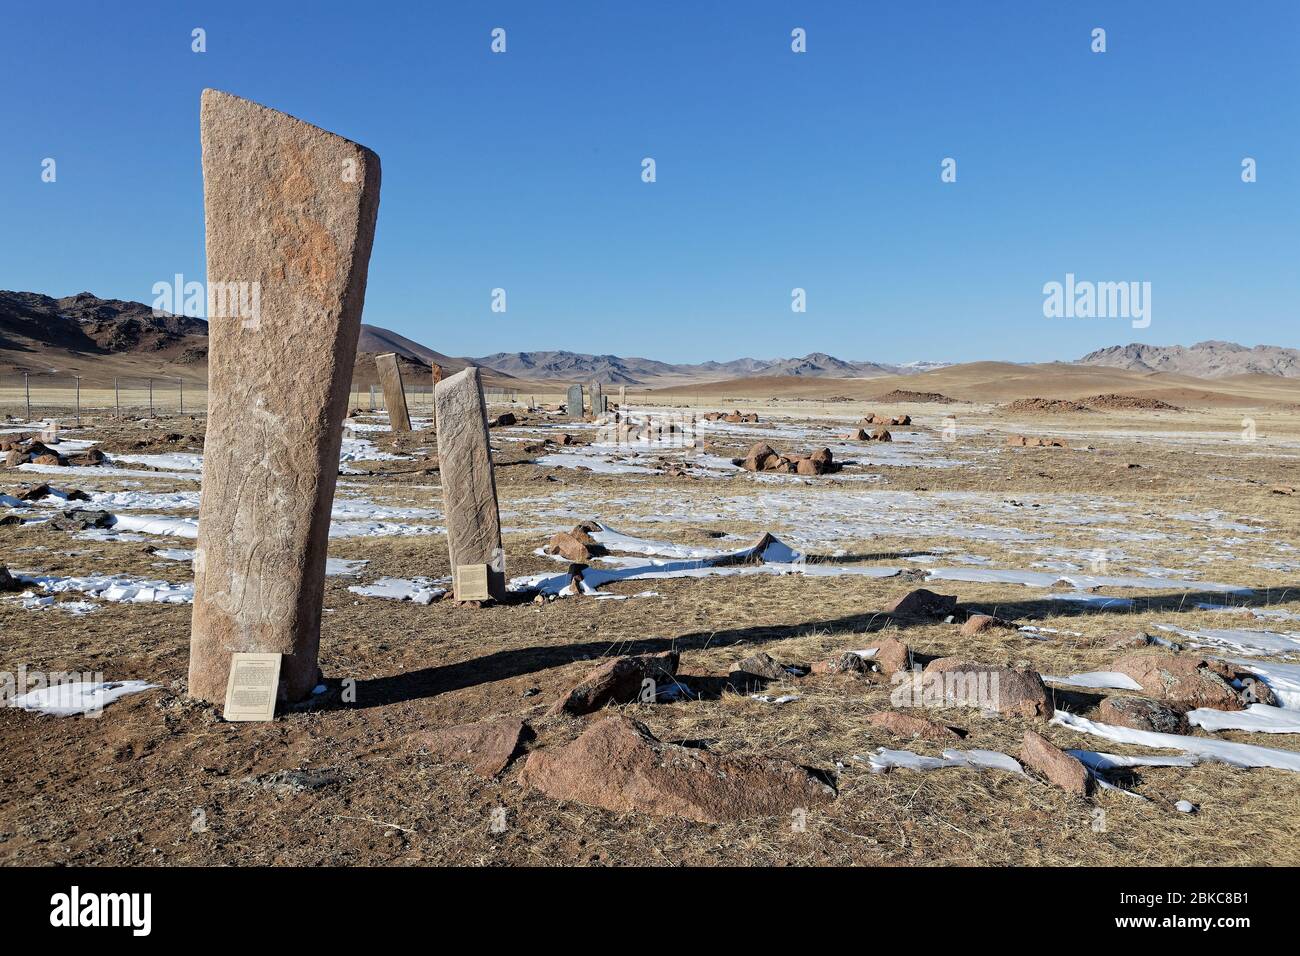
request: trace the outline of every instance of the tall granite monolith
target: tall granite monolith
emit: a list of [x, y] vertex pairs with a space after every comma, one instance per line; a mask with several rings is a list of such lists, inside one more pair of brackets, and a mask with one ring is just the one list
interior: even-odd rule
[[[223, 92], [205, 89], [200, 109], [209, 297], [209, 365], [208, 414], [195, 567], [189, 682], [191, 696], [223, 703], [233, 652], [281, 653], [280, 695], [289, 701], [305, 698], [319, 681], [318, 653], [328, 530], [338, 470], [341, 432], [354, 364], [380, 192], [380, 161], [371, 150], [290, 116]], [[213, 309], [213, 289], [251, 289], [254, 308]]]
[[490, 448], [486, 409], [479, 369], [472, 366], [441, 381], [435, 390], [438, 454], [451, 568], [454, 578], [458, 566], [484, 564], [488, 566], [488, 590], [491, 597], [499, 601], [506, 597], [504, 552], [502, 548], [498, 504]]
[[581, 420], [583, 417], [583, 391], [581, 385], [576, 384], [569, 387], [566, 400], [566, 417], [570, 420]]
[[589, 387], [590, 400], [591, 404], [591, 415], [598, 416], [606, 411], [601, 383], [596, 381], [592, 381]]
[[390, 352], [378, 354], [375, 359], [377, 370], [383, 390], [385, 406], [389, 415], [391, 432], [411, 432], [411, 425], [401, 373], [396, 353]]

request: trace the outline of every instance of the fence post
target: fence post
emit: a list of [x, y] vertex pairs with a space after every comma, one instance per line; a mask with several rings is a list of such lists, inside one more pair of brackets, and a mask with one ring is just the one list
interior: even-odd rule
[[80, 392], [81, 376], [74, 376], [76, 383], [76, 422], [79, 428], [81, 424], [80, 405]]
[[121, 419], [120, 399], [118, 382], [118, 378], [114, 377], [115, 408], [115, 418]]
[[151, 377], [148, 381], [148, 391], [149, 411], [149, 415], [151, 419], [154, 417], [153, 394], [153, 385]]
[[25, 393], [26, 415], [26, 421], [30, 423], [32, 421], [31, 412], [30, 396], [29, 373], [24, 372], [24, 385]]
[[184, 415], [183, 392], [183, 379], [178, 378], [179, 398], [179, 414]]

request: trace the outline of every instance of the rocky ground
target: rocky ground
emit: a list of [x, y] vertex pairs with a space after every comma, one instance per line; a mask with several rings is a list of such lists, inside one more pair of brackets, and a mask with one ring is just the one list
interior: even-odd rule
[[[268, 724], [232, 724], [184, 695], [190, 608], [185, 601], [202, 451], [202, 417], [120, 421], [85, 415], [82, 428], [45, 435], [43, 465], [19, 461], [42, 427], [11, 421], [0, 479], [0, 561], [16, 578], [0, 602], [0, 671], [85, 671], [159, 686], [112, 702], [95, 718], [0, 709], [0, 860], [8, 863], [315, 864], [1297, 864], [1300, 792], [1287, 754], [1300, 761], [1300, 734], [1189, 726], [1257, 711], [1283, 730], [1298, 704], [1287, 684], [1300, 652], [1300, 523], [1293, 488], [1300, 436], [1281, 414], [1130, 409], [1113, 397], [1083, 411], [1011, 410], [971, 405], [753, 404], [759, 421], [706, 421], [690, 449], [670, 430], [652, 445], [602, 444], [610, 429], [517, 407], [493, 433], [512, 602], [479, 608], [437, 598], [448, 575], [435, 439], [428, 429], [393, 437], [379, 415], [355, 415], [343, 448], [321, 647], [326, 691]], [[1080, 732], [1078, 719], [1280, 752], [1227, 751], [1243, 767]], [[1175, 758], [1172, 765], [1083, 770], [1094, 753]], [[562, 597], [575, 558], [592, 593]], [[566, 531], [581, 553], [544, 553]], [[971, 686], [934, 680], [945, 672], [985, 677]], [[889, 421], [890, 441], [872, 440], [873, 416]], [[756, 555], [734, 558], [766, 533], [776, 537]], [[760, 443], [786, 464], [764, 471]]]

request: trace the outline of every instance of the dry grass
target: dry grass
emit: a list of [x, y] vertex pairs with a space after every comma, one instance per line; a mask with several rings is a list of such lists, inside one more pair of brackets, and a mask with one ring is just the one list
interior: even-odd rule
[[[678, 647], [685, 675], [721, 678], [733, 661], [759, 648], [789, 663], [807, 663], [891, 633], [926, 655], [954, 654], [1062, 673], [1105, 668], [1115, 639], [1166, 621], [1186, 626], [1267, 626], [1191, 608], [1185, 594], [1114, 590], [1139, 601], [1131, 611], [1083, 612], [1019, 585], [946, 582], [929, 584], [966, 602], [1064, 632], [1043, 641], [1005, 630], [963, 639], [952, 625], [891, 620], [878, 609], [916, 584], [862, 577], [739, 577], [621, 582], [607, 589], [629, 595], [652, 587], [660, 597], [468, 608], [445, 602], [426, 607], [357, 597], [341, 577], [326, 584], [321, 666], [331, 681], [357, 680], [357, 705], [289, 713], [269, 724], [230, 725], [183, 696], [189, 620], [187, 606], [108, 605], [83, 618], [0, 605], [4, 668], [102, 670], [109, 678], [146, 678], [165, 687], [112, 705], [98, 721], [0, 711], [0, 861], [11, 863], [418, 863], [509, 864], [1256, 865], [1300, 863], [1300, 798], [1292, 774], [1214, 766], [1139, 769], [1125, 782], [1148, 802], [1108, 791], [1081, 802], [1031, 777], [964, 770], [873, 775], [852, 758], [884, 745], [937, 754], [935, 744], [898, 741], [865, 721], [889, 704], [890, 684], [846, 677], [808, 677], [780, 686], [802, 698], [778, 707], [726, 689], [697, 701], [624, 707], [665, 740], [704, 740], [717, 752], [775, 754], [838, 774], [839, 799], [808, 815], [805, 833], [783, 818], [707, 826], [559, 803], [519, 786], [516, 767], [491, 783], [420, 751], [410, 736], [425, 729], [507, 713], [532, 718], [544, 747], [578, 734], [582, 721], [542, 717], [555, 697], [603, 655]], [[1267, 489], [1294, 474], [1293, 449], [1269, 443], [1228, 445], [1222, 458], [1181, 443], [1117, 434], [1125, 428], [1170, 429], [1163, 416], [1088, 415], [1095, 451], [1005, 448], [1002, 430], [1065, 431], [1082, 423], [1004, 420], [984, 409], [952, 449], [971, 463], [959, 469], [875, 468], [883, 483], [711, 481], [543, 470], [503, 442], [498, 477], [511, 575], [558, 568], [532, 552], [552, 529], [572, 522], [551, 507], [607, 520], [622, 530], [681, 541], [703, 540], [699, 527], [750, 536], [783, 520], [758, 502], [774, 490], [831, 517], [852, 497], [888, 491], [976, 493], [978, 498], [935, 505], [965, 519], [1051, 532], [1050, 538], [1006, 541], [883, 533], [832, 542], [874, 564], [916, 566], [914, 551], [946, 547], [1006, 567], [1026, 567], [1043, 556], [1019, 553], [1040, 544], [1087, 554], [1099, 545], [1095, 526], [1040, 521], [1030, 499], [1061, 503], [1082, 495], [1110, 498], [1125, 532], [1171, 532], [1171, 538], [1117, 542], [1109, 573], [1154, 566], [1197, 569], [1204, 579], [1256, 586], [1259, 602], [1300, 611], [1297, 574], [1257, 566], [1288, 557], [1274, 545], [1300, 546], [1300, 509]], [[61, 573], [112, 572], [184, 581], [186, 566], [153, 558], [141, 543], [87, 541], [36, 527], [0, 527], [0, 563]], [[331, 555], [370, 560], [364, 577], [448, 574], [444, 542], [435, 537], [334, 540]], [[1091, 747], [1098, 742], [1062, 729], [958, 708], [941, 716], [970, 734], [962, 745], [1016, 752], [1024, 729], [1033, 725], [1062, 746]], [[343, 478], [340, 495], [363, 495], [380, 503], [441, 507], [435, 474]], [[319, 789], [284, 794], [257, 781], [276, 771], [302, 768], [333, 775]], [[1264, 534], [1237, 534], [1169, 516], [1211, 510], [1269, 528]], [[659, 522], [653, 505], [710, 515], [721, 498], [756, 504], [695, 522]], [[144, 426], [94, 424], [93, 434], [125, 444]], [[1228, 734], [1227, 738], [1297, 750], [1296, 737]], [[938, 430], [942, 409], [909, 409], [923, 430]], [[1219, 413], [1180, 418], [1184, 430], [1212, 429]], [[1061, 701], [1087, 714], [1097, 698], [1078, 693]], [[1260, 434], [1276, 435], [1284, 423], [1260, 414]], [[419, 435], [384, 447], [428, 447], [431, 436]], [[111, 488], [121, 484], [105, 478], [56, 484]], [[507, 809], [506, 832], [492, 833], [492, 812]], [[1178, 798], [1201, 806], [1194, 816], [1171, 811]], [[0, 472], [1, 489], [36, 477]], [[142, 475], [143, 487], [193, 488]], [[1191, 566], [1196, 551], [1232, 554]], [[998, 511], [1007, 498], [1024, 500], [1024, 511]], [[862, 408], [845, 407], [839, 421], [854, 420]], [[797, 538], [798, 523], [772, 529]], [[200, 809], [207, 829], [191, 828]]]

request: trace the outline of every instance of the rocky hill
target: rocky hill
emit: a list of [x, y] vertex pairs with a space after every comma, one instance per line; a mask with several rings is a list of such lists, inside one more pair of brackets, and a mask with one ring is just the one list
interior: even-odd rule
[[1203, 378], [1219, 378], [1237, 375], [1260, 374], [1288, 377], [1300, 377], [1300, 350], [1268, 345], [1249, 347], [1226, 341], [1205, 341], [1189, 346], [1160, 346], [1135, 343], [1101, 349], [1090, 353], [1078, 360], [1078, 364], [1110, 367], [1141, 371], [1161, 371]]

